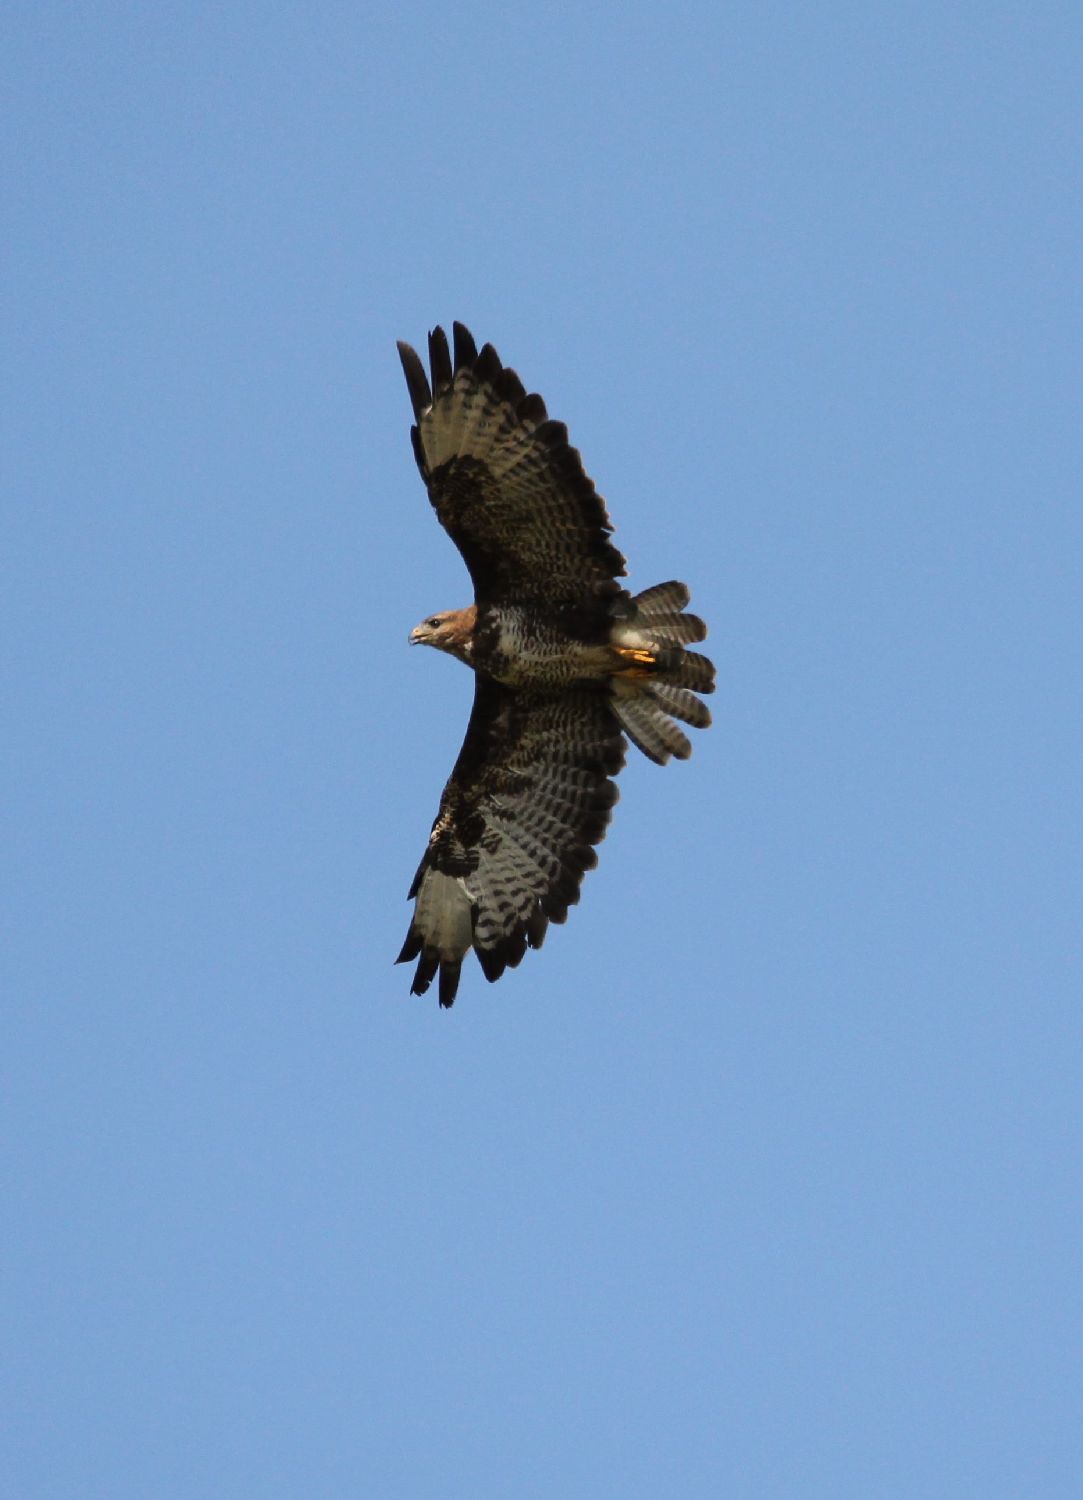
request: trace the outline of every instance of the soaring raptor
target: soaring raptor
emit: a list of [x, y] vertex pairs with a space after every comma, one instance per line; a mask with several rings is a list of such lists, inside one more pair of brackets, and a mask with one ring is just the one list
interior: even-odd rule
[[474, 604], [430, 616], [414, 629], [409, 640], [444, 650], [474, 669], [475, 698], [463, 746], [444, 790], [426, 850], [408, 894], [416, 905], [398, 962], [418, 960], [410, 992], [423, 995], [438, 972], [440, 1005], [453, 1004], [464, 958], [472, 947], [489, 982], [541, 945], [549, 922], [563, 923], [610, 819], [628, 737], [657, 764], [691, 754], [690, 741], [674, 719], [702, 729], [710, 723], [709, 711], [696, 695], [714, 690], [714, 667], [706, 657], [685, 648], [707, 636], [703, 621], [684, 610], [691, 596], [683, 582], [666, 582], [633, 596], [616, 581], [625, 574], [625, 560], [611, 543], [607, 511], [566, 432], [488, 343], [479, 352], [467, 328], [454, 323], [453, 353], [442, 327], [429, 334], [429, 375], [412, 346], [398, 344], [415, 419], [411, 434], [415, 457], [437, 517], [465, 559], [474, 587]]

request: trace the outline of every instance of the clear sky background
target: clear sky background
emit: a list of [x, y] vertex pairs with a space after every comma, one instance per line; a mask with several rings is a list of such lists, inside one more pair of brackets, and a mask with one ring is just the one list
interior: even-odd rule
[[[1083, 1448], [1080, 474], [1083, 18], [1073, 4], [267, 5], [39, 4], [4, 8], [3, 789], [4, 1500], [727, 1496], [745, 1500], [1076, 1496]], [[466, 723], [472, 684], [461, 665], [405, 643], [421, 616], [470, 599], [465, 568], [431, 516], [408, 446], [409, 405], [393, 344], [458, 317], [491, 342], [569, 428], [610, 507], [634, 585], [686, 578], [720, 669], [714, 722], [689, 763], [660, 770], [632, 752], [615, 821], [570, 922], [493, 988], [470, 959], [454, 1011], [407, 995], [405, 894]]]

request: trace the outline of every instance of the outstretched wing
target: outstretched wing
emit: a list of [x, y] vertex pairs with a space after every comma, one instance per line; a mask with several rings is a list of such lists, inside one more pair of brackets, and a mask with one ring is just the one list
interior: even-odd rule
[[612, 529], [603, 500], [584, 471], [578, 451], [569, 445], [566, 426], [549, 419], [541, 396], [527, 393], [514, 370], [504, 367], [490, 343], [479, 351], [465, 326], [454, 323], [454, 361], [442, 327], [429, 334], [431, 386], [419, 356], [407, 343], [398, 344], [416, 421], [412, 434], [415, 456], [436, 514], [463, 556], [473, 580], [478, 602], [576, 602], [619, 592], [613, 580], [625, 573], [624, 558], [608, 539]]
[[568, 907], [578, 901], [582, 875], [598, 861], [593, 848], [603, 837], [619, 792], [611, 778], [622, 766], [626, 744], [604, 694], [587, 686], [552, 694], [512, 690], [478, 675], [475, 700], [463, 747], [444, 792], [427, 848], [409, 893], [416, 906], [398, 963], [419, 958], [411, 993], [423, 994], [439, 970], [439, 1003], [450, 1007], [455, 997], [462, 960], [473, 946], [488, 981], [520, 963], [527, 947], [540, 948], [549, 922], [564, 922]]

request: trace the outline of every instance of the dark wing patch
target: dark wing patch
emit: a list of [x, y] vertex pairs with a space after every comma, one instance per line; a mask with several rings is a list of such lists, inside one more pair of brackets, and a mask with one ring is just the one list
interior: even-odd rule
[[478, 602], [579, 602], [620, 592], [613, 580], [625, 573], [624, 558], [608, 539], [612, 530], [603, 500], [584, 471], [578, 451], [569, 445], [566, 426], [550, 420], [540, 395], [527, 394], [515, 371], [504, 367], [491, 344], [479, 351], [466, 327], [454, 324], [454, 355], [442, 327], [429, 336], [431, 384], [417, 353], [403, 342], [398, 345], [416, 422], [412, 430], [414, 452], [436, 514], [462, 554], [473, 579]]
[[473, 710], [462, 749], [443, 794], [429, 844], [410, 891], [416, 907], [398, 962], [419, 959], [410, 992], [422, 995], [438, 972], [440, 1005], [453, 1004], [463, 959], [472, 946], [490, 982], [521, 961], [527, 947], [540, 947], [549, 922], [564, 922], [569, 906], [578, 902], [582, 875], [598, 862], [593, 846], [603, 838], [618, 794], [612, 778], [624, 763], [625, 743], [605, 694], [588, 686], [555, 693], [513, 691], [478, 675]]

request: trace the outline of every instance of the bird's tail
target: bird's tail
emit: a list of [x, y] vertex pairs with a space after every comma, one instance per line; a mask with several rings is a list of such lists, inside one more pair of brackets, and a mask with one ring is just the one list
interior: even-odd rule
[[675, 719], [701, 729], [711, 723], [710, 712], [696, 694], [714, 691], [716, 669], [707, 657], [685, 648], [706, 638], [707, 629], [701, 618], [685, 611], [691, 595], [685, 584], [672, 581], [654, 586], [633, 597], [623, 596], [611, 608], [616, 618], [609, 639], [617, 665], [611, 678], [612, 707], [624, 731], [646, 756], [663, 765], [673, 756], [683, 760], [691, 756], [691, 743]]

